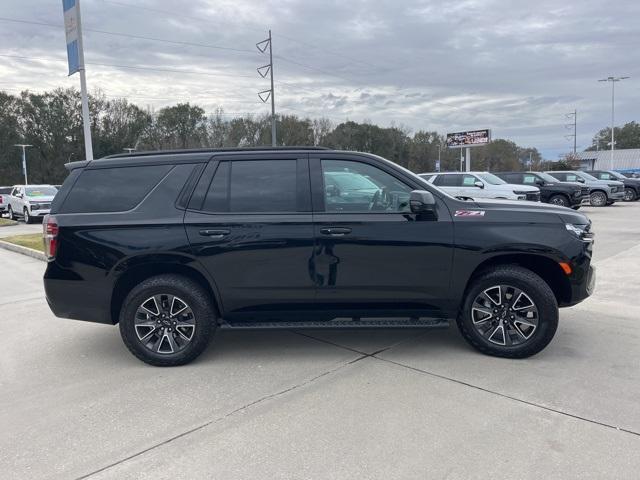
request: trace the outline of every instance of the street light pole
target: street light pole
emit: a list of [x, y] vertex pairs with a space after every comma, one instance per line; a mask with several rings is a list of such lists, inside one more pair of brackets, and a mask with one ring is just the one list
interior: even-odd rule
[[600, 82], [611, 82], [612, 86], [611, 105], [611, 146], [610, 165], [610, 169], [613, 169], [614, 163], [613, 159], [614, 155], [615, 141], [614, 129], [615, 117], [615, 83], [625, 79], [631, 78], [627, 76], [619, 77], [608, 76], [607, 78], [598, 80]]
[[22, 148], [22, 164], [24, 177], [25, 185], [28, 185], [27, 173], [26, 156], [26, 148], [31, 147], [32, 147], [32, 145], [22, 144], [16, 144], [13, 146]]

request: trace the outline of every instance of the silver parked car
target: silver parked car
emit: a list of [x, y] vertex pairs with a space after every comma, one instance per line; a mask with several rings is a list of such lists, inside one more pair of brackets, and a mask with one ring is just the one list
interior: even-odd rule
[[624, 200], [624, 183], [617, 181], [605, 180], [600, 180], [585, 172], [581, 171], [548, 171], [547, 173], [562, 182], [579, 182], [584, 184], [590, 188], [590, 202], [592, 206], [600, 207], [613, 204], [614, 202]]
[[435, 185], [451, 195], [455, 197], [487, 198], [498, 199], [519, 200], [540, 201], [540, 191], [538, 187], [516, 184], [510, 184], [493, 174], [488, 172], [440, 172], [438, 173], [425, 173], [419, 174], [420, 177]]
[[50, 185], [14, 185], [8, 200], [8, 212], [11, 219], [16, 219], [21, 216], [26, 223], [31, 223], [34, 219], [43, 217], [49, 213], [51, 204], [58, 190], [54, 187]]

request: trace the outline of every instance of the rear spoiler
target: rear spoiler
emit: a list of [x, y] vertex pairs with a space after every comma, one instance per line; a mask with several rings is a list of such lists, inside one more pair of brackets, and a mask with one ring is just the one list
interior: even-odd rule
[[77, 161], [71, 162], [65, 164], [65, 168], [70, 171], [75, 170], [73, 169], [83, 168], [87, 166], [91, 161], [89, 160], [85, 160], [81, 161]]

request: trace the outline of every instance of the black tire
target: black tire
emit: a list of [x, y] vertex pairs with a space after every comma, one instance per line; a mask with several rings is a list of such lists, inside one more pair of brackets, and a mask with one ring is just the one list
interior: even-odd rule
[[552, 204], [565, 207], [569, 207], [570, 203], [569, 199], [564, 195], [560, 194], [555, 194], [550, 197], [549, 202], [551, 204]]
[[[139, 359], [146, 363], [156, 366], [175, 366], [187, 364], [195, 359], [206, 349], [217, 326], [215, 309], [209, 294], [197, 283], [183, 276], [167, 274], [152, 277], [135, 286], [124, 300], [119, 317], [119, 327], [122, 338], [128, 349]], [[176, 353], [159, 352], [164, 340], [160, 338], [158, 347], [155, 351], [145, 345], [136, 332], [136, 316], [146, 301], [155, 295], [164, 296], [174, 296], [186, 304], [193, 314], [193, 329], [190, 340]], [[172, 333], [167, 333], [167, 329], [156, 327], [156, 331], [163, 330], [165, 331], [152, 334], [157, 336], [173, 335], [172, 350], [178, 337], [178, 328]], [[149, 317], [152, 324], [160, 316]]]
[[[542, 278], [530, 270], [514, 265], [504, 265], [496, 268], [476, 278], [468, 288], [466, 294], [462, 308], [458, 316], [457, 321], [460, 332], [468, 343], [482, 353], [494, 356], [510, 358], [525, 358], [536, 354], [545, 348], [551, 341], [557, 329], [558, 323], [558, 305], [555, 296], [550, 288]], [[477, 326], [481, 321], [475, 324], [472, 310], [475, 300], [486, 291], [504, 285], [518, 288], [529, 297], [537, 311], [537, 326], [526, 340], [517, 345], [506, 345], [507, 332], [510, 332], [509, 337], [519, 338], [514, 327], [501, 330], [505, 340], [505, 344], [495, 344], [482, 335]], [[511, 306], [515, 307], [516, 299]], [[499, 314], [494, 318], [498, 320]]]
[[23, 213], [23, 217], [25, 224], [29, 224], [33, 223], [33, 219], [29, 213], [27, 208], [25, 206]]
[[635, 201], [638, 198], [636, 192], [633, 188], [627, 187], [626, 189], [625, 187], [624, 201], [627, 202]]
[[11, 206], [9, 206], [8, 209], [9, 218], [12, 220], [17, 220], [17, 218]]
[[576, 205], [572, 207], [570, 207], [574, 210], [579, 210], [581, 207], [581, 205]]
[[598, 207], [602, 207], [608, 205], [609, 200], [606, 193], [598, 190], [591, 193], [590, 196], [590, 200], [591, 206]]

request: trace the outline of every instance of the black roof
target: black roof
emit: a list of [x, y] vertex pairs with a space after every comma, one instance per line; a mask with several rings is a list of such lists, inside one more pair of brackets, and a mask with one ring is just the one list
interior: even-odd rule
[[330, 150], [326, 147], [314, 146], [279, 146], [275, 147], [265, 146], [260, 146], [256, 147], [240, 147], [218, 148], [179, 149], [168, 150], [146, 151], [115, 154], [103, 157], [105, 159], [139, 157], [150, 156], [169, 155], [197, 153], [213, 153], [228, 152], [257, 151], [290, 151], [323, 150]]

